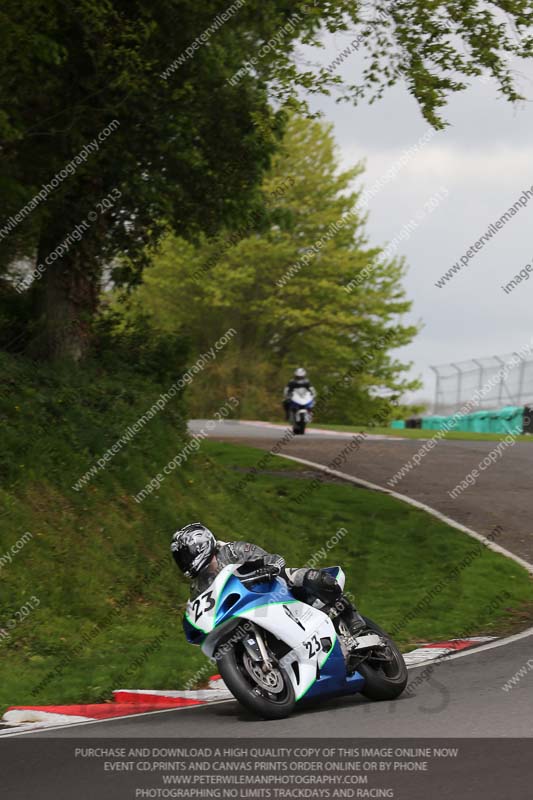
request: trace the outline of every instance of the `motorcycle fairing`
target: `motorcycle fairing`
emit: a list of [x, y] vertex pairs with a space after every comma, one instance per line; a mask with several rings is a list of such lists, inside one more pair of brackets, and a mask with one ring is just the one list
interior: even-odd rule
[[[268, 579], [253, 590], [243, 585], [233, 573], [238, 565], [228, 565], [217, 576], [208, 590], [187, 604], [184, 626], [188, 640], [196, 644], [201, 644], [204, 653], [212, 658], [221, 639], [225, 640], [233, 628], [238, 628], [240, 620], [247, 620], [277, 637], [292, 649], [281, 660], [292, 683], [297, 701], [306, 695], [311, 696], [346, 691], [347, 686], [353, 686], [353, 691], [359, 691], [365, 680], [357, 673], [347, 679], [345, 663], [334, 626], [330, 618], [321, 611], [295, 599], [284, 581], [278, 578]], [[342, 583], [345, 575], [340, 568], [329, 568], [333, 570], [340, 570]]]
[[300, 409], [309, 409], [313, 407], [314, 403], [314, 396], [307, 388], [302, 387], [300, 388], [294, 388], [290, 397], [290, 402], [296, 407]]

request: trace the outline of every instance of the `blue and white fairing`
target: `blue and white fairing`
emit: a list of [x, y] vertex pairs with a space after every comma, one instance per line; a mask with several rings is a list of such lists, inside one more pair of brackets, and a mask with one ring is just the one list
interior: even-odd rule
[[292, 407], [295, 409], [302, 409], [311, 410], [314, 405], [314, 395], [310, 390], [304, 387], [298, 387], [293, 390], [289, 399]]
[[[291, 649], [281, 660], [281, 665], [286, 671], [293, 685], [296, 698], [360, 691], [364, 684], [364, 678], [357, 672], [347, 678], [344, 658], [331, 618], [320, 610], [295, 599], [284, 581], [279, 578], [270, 579], [251, 588], [244, 585], [233, 573], [241, 565], [229, 565], [218, 574], [209, 589], [187, 604], [184, 621], [185, 634], [189, 642], [200, 645], [207, 656], [212, 658], [221, 639], [227, 644], [229, 635], [244, 619], [273, 634]], [[343, 587], [345, 575], [339, 567], [329, 568]]]

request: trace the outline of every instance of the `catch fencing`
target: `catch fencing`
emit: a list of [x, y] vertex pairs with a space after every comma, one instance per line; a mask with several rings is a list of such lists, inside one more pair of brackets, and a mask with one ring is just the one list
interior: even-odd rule
[[477, 393], [483, 394], [477, 405], [478, 409], [495, 409], [507, 406], [523, 406], [533, 404], [533, 358], [521, 356], [517, 353], [473, 359], [430, 367], [436, 376], [436, 382], [433, 415], [451, 415], [457, 412]]

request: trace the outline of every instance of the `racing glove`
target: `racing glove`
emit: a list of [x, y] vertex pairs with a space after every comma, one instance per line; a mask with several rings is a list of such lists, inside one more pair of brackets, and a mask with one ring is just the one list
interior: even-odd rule
[[269, 567], [275, 570], [276, 574], [280, 575], [284, 569], [286, 565], [285, 559], [281, 556], [276, 554], [268, 554], [263, 557], [263, 562], [265, 567]]

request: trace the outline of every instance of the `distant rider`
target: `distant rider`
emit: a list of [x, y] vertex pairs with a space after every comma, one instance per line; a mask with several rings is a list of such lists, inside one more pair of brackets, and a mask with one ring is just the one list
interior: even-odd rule
[[196, 522], [179, 529], [173, 536], [171, 544], [172, 555], [178, 567], [185, 576], [191, 579], [191, 600], [206, 591], [221, 570], [231, 564], [243, 564], [252, 562], [257, 569], [268, 567], [285, 580], [299, 600], [311, 604], [318, 599], [327, 606], [331, 617], [341, 616], [354, 637], [365, 627], [365, 622], [342, 591], [341, 587], [334, 577], [326, 571], [307, 568], [292, 569], [286, 567], [284, 558], [276, 554], [269, 554], [257, 545], [243, 541], [229, 542], [217, 541], [212, 532], [200, 522]]
[[284, 390], [284, 395], [283, 406], [285, 413], [286, 420], [288, 421], [290, 416], [290, 404], [293, 391], [298, 388], [304, 388], [310, 391], [314, 399], [316, 396], [316, 391], [309, 381], [306, 370], [303, 368], [297, 368], [294, 373], [293, 378], [290, 379]]

